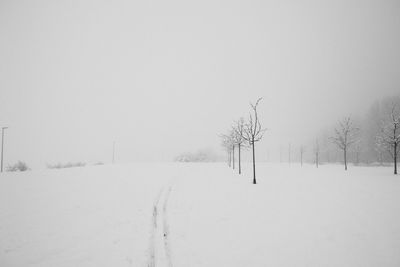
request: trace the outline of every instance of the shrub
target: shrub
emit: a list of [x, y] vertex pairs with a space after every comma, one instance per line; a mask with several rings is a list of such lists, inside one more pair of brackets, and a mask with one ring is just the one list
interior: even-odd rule
[[202, 150], [195, 152], [191, 152], [183, 153], [174, 158], [174, 161], [179, 162], [213, 162], [217, 160], [217, 157], [213, 151], [209, 150]]
[[69, 162], [67, 163], [63, 163], [51, 164], [47, 164], [47, 168], [52, 169], [54, 169], [69, 168], [74, 167], [83, 167], [87, 164], [83, 162], [78, 162], [72, 163], [74, 162]]
[[25, 171], [30, 170], [30, 169], [25, 162], [19, 161], [18, 162], [12, 165], [8, 165], [6, 169], [6, 171], [11, 172], [22, 171], [20, 172]]

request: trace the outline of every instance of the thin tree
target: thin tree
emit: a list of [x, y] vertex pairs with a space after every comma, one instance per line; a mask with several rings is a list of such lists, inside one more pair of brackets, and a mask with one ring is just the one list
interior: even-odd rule
[[359, 141], [357, 141], [354, 148], [355, 158], [354, 164], [357, 165], [359, 165], [360, 161], [360, 155], [362, 152], [362, 148]]
[[263, 98], [259, 98], [256, 102], [255, 104], [250, 103], [251, 108], [253, 113], [254, 114], [250, 113], [248, 122], [245, 124], [243, 137], [249, 144], [252, 148], [253, 173], [253, 184], [256, 184], [256, 180], [255, 147], [255, 143], [261, 140], [266, 129], [263, 129], [259, 120], [258, 115], [257, 108], [259, 103], [262, 99]]
[[319, 153], [320, 149], [318, 139], [316, 139], [316, 142], [314, 147], [315, 157], [315, 162], [317, 169], [319, 166]]
[[221, 146], [223, 147], [227, 154], [227, 158], [228, 166], [231, 167], [232, 155], [232, 141], [229, 135], [221, 135], [219, 136], [223, 139], [222, 140]]
[[354, 127], [351, 117], [347, 117], [340, 121], [338, 126], [335, 130], [335, 134], [331, 139], [334, 144], [340, 149], [343, 150], [343, 153], [345, 170], [347, 170], [347, 153], [350, 147], [357, 141], [356, 137], [356, 133], [358, 129], [358, 128]]
[[301, 145], [300, 148], [300, 161], [302, 167], [303, 165], [303, 155], [305, 150], [303, 145]]
[[235, 132], [233, 131], [231, 131], [229, 136], [232, 152], [232, 164], [234, 170], [235, 168], [235, 145], [236, 147], [235, 138]]
[[331, 162], [330, 157], [330, 152], [328, 148], [326, 151], [326, 162], [329, 163]]
[[393, 103], [390, 115], [390, 119], [383, 123], [382, 129], [377, 138], [378, 142], [383, 147], [389, 152], [393, 159], [394, 167], [394, 174], [397, 174], [397, 159], [399, 150], [400, 140], [400, 114], [396, 111], [397, 106]]
[[244, 139], [245, 131], [245, 123], [243, 118], [240, 118], [239, 120], [235, 122], [234, 126], [232, 128], [234, 134], [233, 135], [233, 140], [235, 144], [238, 148], [238, 173], [241, 174], [241, 148], [243, 147], [246, 140]]
[[382, 166], [383, 164], [384, 156], [384, 152], [388, 151], [387, 150], [386, 145], [382, 142], [382, 138], [380, 133], [378, 133], [378, 134], [375, 138], [375, 145], [374, 149], [377, 155], [377, 159], [378, 159], [380, 165]]

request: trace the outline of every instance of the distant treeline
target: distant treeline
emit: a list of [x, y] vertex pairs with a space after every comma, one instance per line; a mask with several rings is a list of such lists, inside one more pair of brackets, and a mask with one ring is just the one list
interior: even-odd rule
[[[393, 107], [397, 107], [397, 112], [400, 108], [400, 95], [392, 97], [387, 97], [379, 101], [375, 101], [364, 115], [357, 117], [352, 117], [353, 120], [358, 129], [357, 134], [357, 142], [352, 145], [348, 153], [349, 162], [356, 164], [374, 164], [383, 165], [387, 163], [393, 163], [393, 155], [392, 151], [383, 145], [379, 138], [380, 137], [385, 126], [391, 119], [392, 111]], [[342, 152], [333, 144], [331, 139], [335, 127], [333, 123], [331, 128], [325, 130], [317, 137], [319, 152], [319, 159], [321, 163], [327, 163], [342, 162], [343, 160]], [[311, 141], [307, 150], [311, 152], [316, 149], [316, 141]], [[314, 156], [310, 153], [306, 153], [308, 161], [314, 161]]]

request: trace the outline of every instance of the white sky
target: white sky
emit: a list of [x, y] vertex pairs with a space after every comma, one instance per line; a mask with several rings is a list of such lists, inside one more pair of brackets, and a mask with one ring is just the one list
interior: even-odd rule
[[382, 96], [400, 93], [400, 1], [227, 1], [216, 0], [194, 1], [92, 1], [84, 0], [36, 1], [0, 0], [0, 126], [10, 126], [6, 131], [5, 164], [23, 160], [32, 166], [44, 166], [45, 162], [86, 161], [110, 161], [113, 141], [117, 142], [117, 157], [118, 161], [149, 160], [170, 160], [180, 152], [208, 148], [218, 150], [220, 141], [217, 135], [229, 128], [232, 120], [248, 114], [248, 102], [264, 96], [260, 108], [260, 115], [264, 126], [270, 128], [259, 150], [290, 142], [297, 144], [308, 139], [322, 127], [332, 125], [345, 114], [362, 114], [372, 101]]

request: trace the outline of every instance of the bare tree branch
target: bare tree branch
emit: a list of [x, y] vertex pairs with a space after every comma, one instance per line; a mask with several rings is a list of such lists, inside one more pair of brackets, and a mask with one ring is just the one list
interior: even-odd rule
[[334, 132], [334, 136], [330, 138], [335, 145], [340, 149], [343, 150], [344, 156], [344, 160], [345, 170], [347, 170], [347, 153], [350, 146], [354, 144], [357, 140], [356, 133], [360, 130], [356, 127], [355, 127], [351, 117], [346, 117], [341, 121], [339, 123], [339, 127], [335, 128]]

